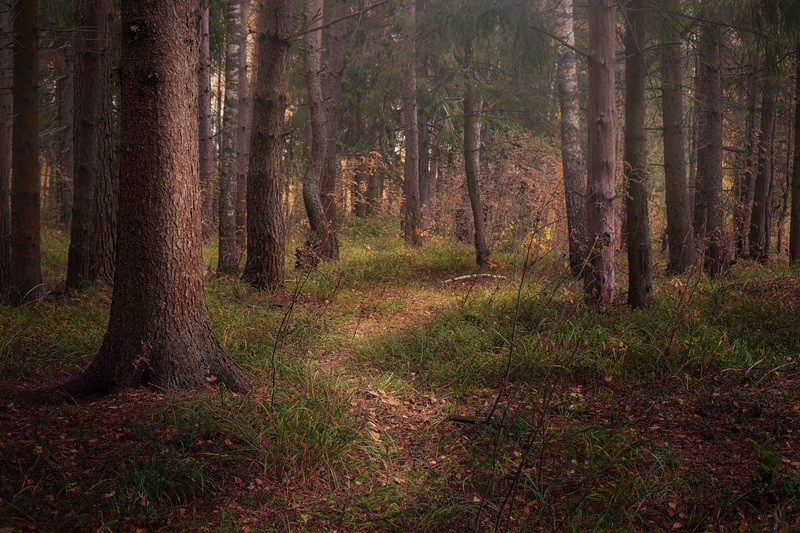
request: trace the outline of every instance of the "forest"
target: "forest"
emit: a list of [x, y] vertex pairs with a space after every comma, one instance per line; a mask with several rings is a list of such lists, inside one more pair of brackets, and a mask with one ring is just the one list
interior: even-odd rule
[[800, 4], [795, 0], [0, 0], [0, 531], [355, 531], [609, 531], [800, 532]]

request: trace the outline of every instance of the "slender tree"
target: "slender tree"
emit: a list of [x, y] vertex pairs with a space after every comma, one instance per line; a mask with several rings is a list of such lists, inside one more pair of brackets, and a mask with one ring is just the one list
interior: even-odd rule
[[800, 40], [796, 49], [797, 58], [796, 75], [795, 102], [794, 153], [791, 196], [790, 242], [790, 261], [792, 265], [796, 265], [800, 264]]
[[245, 390], [251, 383], [250, 377], [231, 360], [213, 333], [204, 298], [201, 246], [198, 134], [198, 49], [197, 27], [199, 3], [194, 0], [125, 0], [122, 5], [121, 140], [121, 167], [117, 266], [109, 322], [102, 346], [86, 370], [76, 379], [48, 393], [47, 397], [77, 397], [107, 393], [129, 387], [146, 386], [170, 389], [207, 387], [210, 383], [224, 383], [234, 390]]
[[[749, 249], [747, 245], [747, 238], [753, 201], [754, 183], [754, 170], [756, 163], [758, 132], [756, 124], [757, 112], [756, 102], [757, 98], [756, 91], [751, 84], [747, 84], [744, 93], [747, 111], [746, 128], [746, 141], [740, 167], [737, 171], [734, 189], [735, 200], [734, 205], [734, 214], [735, 247], [736, 257], [749, 258]], [[759, 70], [755, 64], [753, 71]]]
[[588, 250], [584, 280], [584, 297], [588, 304], [611, 304], [614, 298], [615, 278], [614, 262], [615, 236], [613, 203], [614, 195], [614, 175], [616, 164], [616, 111], [614, 94], [615, 72], [615, 24], [616, 2], [612, 0], [589, 0], [589, 94], [587, 106], [588, 144], [588, 181], [586, 205], [587, 217]]
[[645, 39], [645, 0], [629, 0], [625, 10], [627, 23], [624, 40], [626, 57], [625, 64], [625, 89], [624, 172], [627, 189], [626, 201], [627, 221], [627, 245], [629, 274], [628, 293], [628, 304], [633, 308], [645, 307], [648, 303], [652, 290], [652, 267], [648, 199], [650, 194], [647, 161], [646, 115], [646, 86], [647, 68], [644, 57]]
[[576, 62], [572, 0], [555, 0], [556, 34], [559, 39], [556, 49], [556, 79], [561, 117], [560, 121], [562, 166], [564, 182], [568, 235], [569, 259], [570, 268], [574, 276], [578, 277], [582, 275], [585, 254], [586, 238], [586, 219], [585, 200], [586, 188], [585, 177], [586, 163], [580, 138], [579, 97]]
[[59, 111], [60, 145], [58, 163], [58, 202], [61, 227], [66, 230], [70, 229], [72, 215], [73, 203], [75, 155], [76, 87], [76, 48], [71, 40], [62, 46], [63, 58], [63, 73], [58, 82], [60, 101]]
[[[247, 198], [246, 191], [250, 152], [250, 142], [252, 131], [253, 111], [252, 86], [249, 73], [251, 69], [249, 62], [247, 38], [245, 34], [244, 44], [240, 49], [238, 61], [240, 66], [239, 70], [240, 82], [239, 124], [237, 130], [237, 136], [236, 150], [238, 163], [236, 211], [236, 229], [237, 259], [246, 249], [246, 222]], [[243, 15], [245, 22], [245, 30], [249, 27], [250, 0], [243, 5]]]
[[38, 11], [38, 0], [15, 1], [12, 5], [13, 28], [15, 37], [13, 41], [13, 80], [12, 97], [13, 101], [11, 213], [10, 235], [11, 239], [11, 300], [18, 304], [41, 298], [46, 292], [42, 282], [41, 266], [39, 133], [38, 100], [39, 93], [38, 76], [39, 64]]
[[420, 222], [419, 165], [419, 141], [416, 93], [417, 89], [415, 41], [415, 30], [416, 4], [415, 0], [403, 0], [403, 5], [405, 51], [408, 55], [405, 66], [403, 78], [403, 119], [405, 156], [403, 189], [402, 228], [405, 244], [411, 246], [417, 246], [421, 245]]
[[281, 200], [283, 176], [281, 164], [284, 146], [283, 136], [284, 116], [287, 103], [288, 65], [291, 46], [292, 22], [292, 0], [275, 0], [259, 7], [257, 26], [257, 71], [254, 83], [254, 115], [250, 161], [248, 173], [247, 250], [247, 260], [242, 278], [256, 288], [274, 290], [282, 284], [285, 276], [285, 255], [286, 241]]
[[200, 176], [202, 207], [202, 213], [201, 220], [203, 241], [208, 240], [212, 234], [213, 204], [213, 184], [212, 180], [213, 156], [212, 114], [211, 95], [211, 66], [209, 20], [209, 5], [203, 1], [199, 25], [200, 51], [199, 98], [199, 126]]
[[240, 87], [241, 51], [246, 44], [245, 23], [246, 10], [244, 0], [228, 0], [224, 110], [219, 197], [219, 249], [218, 272], [234, 275], [238, 269], [238, 259], [236, 237], [236, 217], [237, 187], [239, 172], [239, 160], [237, 152], [238, 129], [240, 125], [240, 91], [244, 88]]
[[0, 0], [0, 302], [4, 301], [8, 296], [10, 285], [11, 266], [10, 249], [10, 183], [13, 109], [12, 104], [12, 71], [13, 67], [12, 52], [11, 21], [11, 6], [12, 0]]

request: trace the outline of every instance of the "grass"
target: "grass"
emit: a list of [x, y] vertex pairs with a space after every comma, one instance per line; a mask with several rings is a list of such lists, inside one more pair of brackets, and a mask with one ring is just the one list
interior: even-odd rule
[[[183, 394], [135, 390], [86, 405], [28, 410], [6, 406], [0, 450], [0, 527], [116, 530], [136, 528], [172, 530], [469, 530], [480, 513], [482, 532], [507, 524], [513, 531], [761, 530], [800, 527], [800, 425], [797, 357], [800, 350], [800, 284], [786, 266], [738, 264], [730, 275], [714, 282], [695, 276], [657, 279], [651, 307], [631, 312], [619, 304], [601, 312], [581, 305], [581, 284], [566, 278], [559, 254], [538, 248], [524, 277], [519, 252], [505, 253], [491, 271], [507, 279], [440, 285], [444, 279], [475, 272], [472, 248], [433, 238], [417, 251], [403, 248], [392, 219], [346, 220], [340, 240], [343, 259], [307, 274], [290, 270], [285, 293], [260, 294], [235, 279], [207, 274], [206, 297], [215, 332], [235, 359], [259, 377], [265, 387], [243, 397], [221, 389]], [[93, 288], [79, 295], [56, 297], [18, 309], [0, 305], [0, 376], [4, 393], [61, 381], [85, 366], [102, 341], [110, 302], [108, 290]], [[46, 231], [43, 242], [45, 280], [52, 287], [63, 277], [67, 242], [62, 234]], [[475, 418], [478, 423], [462, 425], [447, 422], [451, 414]], [[502, 390], [492, 424], [481, 423]], [[216, 249], [205, 246], [205, 263], [214, 266]]]

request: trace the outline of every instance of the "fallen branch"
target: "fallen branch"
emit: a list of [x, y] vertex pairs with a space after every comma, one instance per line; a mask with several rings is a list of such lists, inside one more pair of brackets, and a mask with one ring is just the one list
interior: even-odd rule
[[441, 282], [440, 283], [442, 287], [450, 283], [466, 280], [476, 279], [481, 278], [485, 278], [503, 280], [507, 278], [504, 276], [485, 273], [480, 273], [474, 274], [460, 276], [453, 278], [448, 279]]

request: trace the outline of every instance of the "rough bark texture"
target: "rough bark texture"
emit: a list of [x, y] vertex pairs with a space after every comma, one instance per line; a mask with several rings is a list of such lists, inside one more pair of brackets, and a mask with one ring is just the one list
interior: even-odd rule
[[[237, 258], [245, 251], [246, 247], [247, 174], [248, 174], [250, 151], [250, 143], [252, 132], [253, 111], [252, 88], [249, 73], [247, 36], [246, 33], [244, 43], [240, 50], [239, 58], [240, 94], [238, 135], [236, 148], [238, 164], [237, 181], [236, 222], [236, 234]], [[242, 7], [246, 31], [249, 18], [250, 5], [248, 0]]]
[[737, 169], [736, 184], [735, 182], [734, 222], [736, 249], [736, 257], [749, 258], [749, 250], [747, 246], [747, 238], [752, 207], [754, 187], [754, 170], [757, 160], [757, 133], [756, 122], [757, 115], [756, 98], [756, 92], [749, 84], [745, 90], [746, 94], [747, 115], [746, 128], [747, 139], [741, 168]]
[[58, 93], [60, 97], [59, 124], [60, 130], [58, 167], [58, 205], [60, 217], [60, 224], [63, 229], [69, 229], [71, 224], [74, 192], [75, 146], [76, 106], [76, 47], [70, 42], [63, 46], [64, 72], [58, 83]]
[[713, 277], [727, 270], [729, 265], [727, 240], [722, 199], [722, 98], [720, 60], [720, 30], [718, 25], [714, 23], [718, 18], [718, 8], [710, 8], [707, 14], [708, 22], [703, 24], [700, 34], [700, 53], [697, 89], [697, 127], [699, 132], [697, 162], [697, 195], [695, 221], [701, 225], [695, 228], [695, 234], [705, 241], [704, 263], [704, 269], [709, 276]]
[[202, 207], [201, 221], [203, 242], [207, 240], [212, 236], [213, 210], [213, 154], [212, 121], [211, 88], [211, 68], [209, 22], [209, 5], [204, 5], [201, 9], [201, 14], [198, 32], [200, 40], [199, 103], [199, 126], [200, 176]]
[[575, 38], [573, 26], [573, 0], [556, 0], [555, 12], [556, 20], [556, 34], [566, 45], [558, 44], [556, 50], [556, 79], [561, 117], [560, 123], [562, 160], [568, 233], [569, 260], [570, 268], [574, 276], [578, 277], [582, 275], [586, 249], [586, 217], [585, 202], [586, 186], [585, 177], [586, 165], [580, 137], [580, 110], [575, 51]]
[[12, 69], [11, 6], [12, 0], [0, 0], [0, 303], [7, 298], [10, 286], [10, 185], [12, 129], [12, 121], [13, 113], [11, 93], [13, 83], [12, 78]]
[[249, 376], [231, 360], [214, 335], [205, 305], [201, 248], [197, 94], [198, 56], [197, 20], [199, 4], [192, 0], [129, 0], [123, 3], [122, 22], [121, 167], [117, 266], [109, 323], [101, 349], [81, 376], [48, 394], [49, 398], [67, 398], [106, 393], [129, 387], [148, 386], [167, 389], [204, 387], [222, 382], [235, 390], [245, 390], [251, 383]]
[[[691, 197], [687, 181], [684, 144], [682, 79], [682, 63], [680, 45], [680, 31], [670, 28], [662, 44], [662, 103], [665, 192], [669, 254], [667, 273], [682, 274], [695, 262], [696, 256], [695, 244], [691, 216]], [[679, 7], [679, 0], [670, 0], [667, 8], [677, 12]]]
[[113, 279], [113, 248], [116, 212], [116, 195], [112, 165], [112, 58], [111, 41], [113, 16], [111, 0], [79, 0], [76, 4], [76, 24], [79, 29], [76, 42], [76, 115], [74, 183], [75, 191], [66, 283], [68, 290], [76, 289], [99, 278], [109, 282]]
[[584, 280], [584, 298], [587, 303], [607, 305], [613, 302], [615, 285], [614, 254], [615, 225], [613, 205], [614, 192], [614, 176], [616, 165], [616, 104], [614, 96], [615, 68], [615, 21], [616, 3], [612, 0], [589, 0], [589, 93], [587, 107], [588, 151], [587, 163], [588, 169], [588, 183], [586, 200], [588, 247]]
[[797, 56], [795, 102], [794, 153], [791, 198], [790, 241], [789, 245], [790, 255], [790, 263], [794, 265], [800, 264], [800, 44], [797, 45]]
[[749, 231], [749, 254], [751, 259], [762, 261], [768, 261], [770, 252], [770, 235], [773, 189], [773, 177], [772, 166], [776, 96], [777, 92], [776, 79], [772, 71], [775, 67], [775, 53], [772, 46], [768, 46], [766, 67], [764, 71], [760, 125], [757, 143], [757, 161], [753, 200]]
[[652, 292], [652, 266], [648, 202], [650, 193], [647, 160], [646, 115], [646, 83], [647, 69], [644, 59], [643, 51], [645, 46], [645, 6], [643, 0], [633, 0], [627, 4], [627, 25], [624, 39], [626, 59], [625, 66], [625, 102], [624, 165], [625, 182], [627, 186], [626, 204], [627, 218], [627, 246], [629, 275], [628, 292], [628, 304], [633, 308], [645, 307], [648, 303]]
[[416, 8], [415, 0], [403, 0], [403, 14], [405, 21], [404, 37], [406, 41], [404, 52], [408, 54], [403, 79], [403, 123], [405, 140], [404, 144], [405, 152], [402, 216], [402, 228], [405, 244], [411, 246], [421, 246], [420, 217], [419, 174], [418, 152], [419, 148], [416, 91], [417, 84], [416, 73], [416, 58], [414, 37]]
[[[305, 33], [303, 40], [303, 53], [306, 83], [308, 90], [310, 124], [308, 157], [302, 183], [303, 187], [302, 195], [310, 227], [310, 233], [304, 244], [296, 251], [298, 268], [313, 268], [321, 261], [332, 258], [333, 234], [325, 216], [320, 194], [320, 186], [328, 140], [328, 127], [320, 71], [319, 35], [322, 29]], [[310, 28], [321, 24], [321, 20], [317, 0], [305, 0], [304, 19], [304, 27]]]
[[228, 3], [224, 109], [219, 198], [219, 251], [218, 272], [234, 275], [238, 269], [238, 259], [236, 239], [236, 209], [239, 162], [237, 151], [237, 143], [239, 136], [241, 94], [240, 61], [242, 49], [246, 44], [244, 0], [229, 0]]
[[19, 304], [41, 298], [46, 292], [42, 282], [40, 236], [40, 181], [38, 97], [39, 93], [38, 78], [39, 57], [38, 50], [38, 0], [27, 0], [23, 2], [15, 2], [12, 7], [13, 28], [15, 37], [13, 47], [13, 83], [12, 96], [13, 100], [11, 214], [11, 277], [10, 292], [12, 302]]
[[327, 66], [328, 70], [326, 97], [326, 109], [328, 128], [328, 136], [325, 160], [320, 186], [321, 196], [326, 221], [331, 232], [330, 237], [332, 241], [329, 249], [330, 255], [329, 259], [339, 259], [339, 248], [337, 236], [337, 198], [339, 197], [341, 168], [337, 146], [337, 140], [339, 136], [342, 95], [342, 81], [345, 65], [345, 36], [347, 28], [346, 16], [348, 11], [347, 0], [333, 0], [331, 15], [331, 23], [329, 34]]
[[283, 180], [281, 165], [284, 145], [283, 130], [288, 88], [288, 63], [291, 46], [292, 20], [292, 0], [280, 0], [265, 4], [259, 9], [257, 27], [256, 76], [254, 80], [254, 114], [250, 161], [248, 174], [247, 249], [247, 260], [242, 278], [256, 288], [274, 290], [282, 285], [285, 274], [285, 253], [286, 241], [281, 199]]
[[479, 183], [480, 179], [481, 116], [483, 105], [483, 101], [478, 93], [472, 69], [473, 52], [471, 38], [468, 37], [465, 42], [464, 51], [464, 65], [468, 74], [465, 80], [464, 113], [464, 156], [466, 180], [472, 213], [474, 230], [473, 239], [476, 252], [476, 262], [480, 267], [488, 263], [490, 253], [486, 239], [483, 208], [481, 203]]

